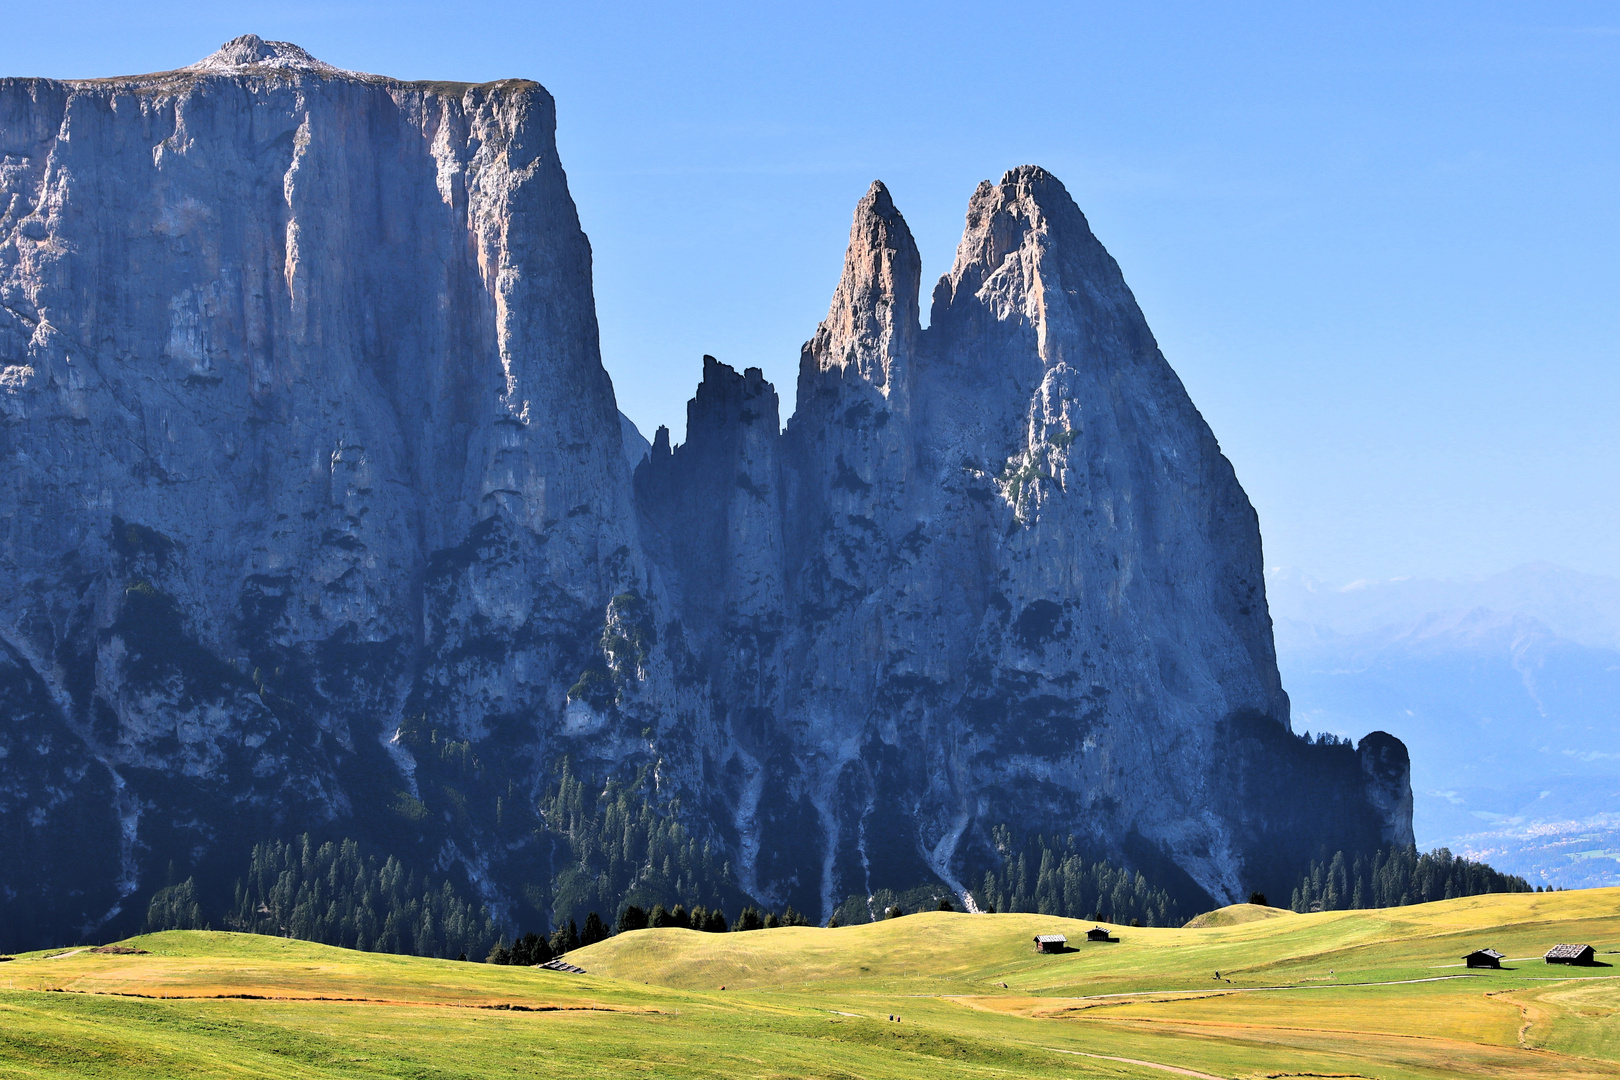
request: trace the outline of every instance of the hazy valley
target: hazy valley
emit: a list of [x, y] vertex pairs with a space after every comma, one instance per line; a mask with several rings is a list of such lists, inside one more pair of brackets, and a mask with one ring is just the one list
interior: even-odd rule
[[1475, 582], [1408, 580], [1336, 588], [1284, 571], [1267, 575], [1280, 665], [1299, 728], [1339, 732], [1381, 728], [1397, 734], [1413, 750], [1414, 830], [1421, 847], [1444, 845], [1536, 882], [1578, 887], [1620, 884], [1620, 581], [1538, 563]]

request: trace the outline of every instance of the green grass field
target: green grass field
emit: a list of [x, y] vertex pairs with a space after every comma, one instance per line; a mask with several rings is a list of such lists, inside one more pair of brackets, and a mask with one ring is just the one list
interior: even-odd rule
[[[171, 932], [129, 940], [144, 956], [57, 950], [0, 963], [0, 1077], [398, 1077], [585, 1076], [925, 1078], [956, 1077], [1612, 1077], [1620, 1080], [1620, 968], [1550, 968], [1539, 956], [1557, 941], [1593, 943], [1603, 961], [1620, 960], [1620, 889], [1470, 898], [1408, 908], [1299, 915], [1236, 906], [1183, 929], [1116, 928], [1118, 944], [1086, 944], [1087, 923], [1032, 915], [925, 914], [839, 929], [791, 928], [719, 936], [671, 929], [631, 932], [570, 955], [586, 976], [355, 952], [281, 939], [209, 932]], [[1506, 953], [1505, 971], [1469, 972], [1460, 957], [1483, 946]], [[1037, 956], [1030, 938], [1055, 931], [1069, 935], [1073, 952]]]

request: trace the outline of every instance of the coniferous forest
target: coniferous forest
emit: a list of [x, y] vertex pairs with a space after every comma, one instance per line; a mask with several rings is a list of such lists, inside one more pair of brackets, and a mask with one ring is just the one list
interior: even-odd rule
[[[246, 877], [236, 883], [233, 909], [212, 925], [222, 929], [291, 937], [356, 949], [440, 957], [483, 956], [497, 938], [497, 930], [487, 910], [461, 897], [449, 881], [438, 881], [407, 871], [395, 857], [363, 856], [355, 840], [317, 844], [306, 834], [291, 842], [266, 841], [253, 847]], [[209, 925], [199, 904], [193, 878], [156, 892], [148, 906], [147, 930], [202, 928]]]
[[1183, 920], [1179, 906], [1166, 889], [1154, 886], [1140, 871], [1133, 872], [1102, 861], [1087, 860], [1078, 850], [1074, 837], [1060, 838], [1035, 835], [1019, 841], [1005, 825], [992, 829], [992, 837], [1003, 862], [999, 868], [985, 871], [976, 899], [985, 911], [1028, 912], [1143, 926], [1179, 926]]
[[650, 911], [656, 904], [702, 904], [715, 907], [745, 903], [729, 865], [709, 842], [699, 842], [681, 823], [679, 802], [655, 802], [646, 769], [627, 783], [613, 778], [594, 786], [576, 776], [568, 759], [563, 759], [555, 787], [538, 807], [542, 833], [552, 846], [551, 914], [556, 925], [571, 919], [581, 920], [591, 911], [615, 913], [627, 905]]
[[[722, 933], [811, 924], [790, 906], [781, 914], [746, 902], [729, 919], [717, 897], [737, 893], [728, 867], [640, 795], [636, 785], [607, 784], [594, 794], [565, 768], [553, 793], [539, 813], [566, 852], [566, 866], [553, 884], [557, 900], [552, 925], [516, 933], [446, 879], [417, 874], [394, 857], [364, 853], [355, 840], [318, 842], [307, 833], [290, 842], [268, 841], [255, 845], [228, 910], [210, 911], [192, 877], [157, 890], [147, 906], [146, 930], [216, 928], [291, 937], [355, 949], [527, 965], [542, 963], [620, 932], [660, 926]], [[991, 830], [1001, 865], [985, 870], [973, 894], [984, 912], [1029, 912], [1142, 926], [1180, 926], [1185, 916], [1173, 895], [1140, 872], [1085, 857], [1073, 837], [1016, 836], [1004, 825]], [[1532, 891], [1528, 882], [1441, 849], [1420, 855], [1414, 846], [1395, 846], [1368, 854], [1338, 854], [1312, 863], [1289, 899], [1295, 912], [1398, 906], [1486, 893]], [[950, 894], [921, 887], [905, 897], [852, 898], [839, 908], [830, 924], [901, 916], [916, 910], [956, 910]], [[666, 901], [682, 895], [710, 898], [710, 904]]]
[[1291, 896], [1290, 907], [1296, 912], [1401, 906], [1489, 893], [1533, 891], [1529, 883], [1522, 877], [1504, 874], [1483, 863], [1471, 861], [1442, 848], [1420, 855], [1415, 846], [1393, 846], [1370, 855], [1336, 852], [1330, 859], [1313, 862]]

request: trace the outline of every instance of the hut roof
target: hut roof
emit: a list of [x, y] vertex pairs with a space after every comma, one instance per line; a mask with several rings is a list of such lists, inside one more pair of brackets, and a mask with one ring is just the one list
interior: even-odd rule
[[564, 961], [560, 958], [555, 958], [546, 962], [534, 966], [538, 968], [576, 974], [585, 974], [587, 970]]
[[1594, 951], [1590, 945], [1580, 944], [1561, 944], [1556, 945], [1545, 954], [1545, 959], [1553, 960], [1562, 959], [1580, 959], [1586, 954]]
[[1493, 949], [1475, 950], [1462, 959], [1467, 959], [1474, 956], [1483, 956], [1499, 960], [1504, 958], [1505, 954], [1499, 952]]
[[1065, 944], [1067, 939], [1065, 935], [1059, 934], [1050, 934], [1046, 935], [1035, 935], [1035, 942], [1042, 944]]

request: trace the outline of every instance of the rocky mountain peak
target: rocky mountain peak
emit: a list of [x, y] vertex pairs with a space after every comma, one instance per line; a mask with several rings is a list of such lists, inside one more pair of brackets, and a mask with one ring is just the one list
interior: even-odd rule
[[[1044, 250], [1058, 245], [1068, 253], [1097, 244], [1084, 217], [1061, 182], [1038, 166], [1022, 166], [1006, 172], [998, 186], [982, 181], [970, 200], [964, 233], [951, 271], [939, 282], [934, 294], [935, 315], [941, 315], [961, 298], [985, 302], [997, 319], [1018, 316], [1038, 322], [1045, 290], [1038, 283]], [[1065, 235], [1054, 238], [1054, 228]]]
[[325, 73], [339, 73], [343, 70], [317, 59], [298, 45], [287, 42], [265, 40], [254, 34], [245, 34], [226, 42], [214, 53], [185, 69], [189, 71], [216, 73], [236, 73], [246, 68], [266, 67]]
[[773, 437], [777, 430], [778, 404], [774, 388], [764, 379], [762, 369], [752, 366], [740, 374], [735, 369], [706, 354], [703, 358], [703, 379], [688, 407], [688, 446], [695, 446], [719, 432], [765, 420]]
[[801, 363], [801, 392], [822, 373], [836, 373], [841, 378], [855, 377], [888, 397], [904, 394], [908, 383], [907, 369], [920, 331], [918, 296], [921, 272], [920, 256], [911, 232], [882, 182], [875, 180], [856, 208], [843, 270], [826, 318], [805, 350]]
[[1020, 192], [1038, 201], [1069, 197], [1067, 190], [1058, 179], [1039, 165], [1022, 165], [1005, 171], [999, 183], [1000, 189]]
[[[970, 200], [965, 227], [953, 266], [934, 288], [930, 333], [946, 346], [936, 351], [943, 370], [933, 392], [950, 397], [994, 395], [1007, 406], [978, 415], [957, 411], [1012, 455], [1034, 447], [1053, 425], [1076, 433], [1078, 414], [1064, 405], [1103, 391], [1099, 381], [1125, 375], [1142, 383], [1142, 392], [1177, 410], [1187, 433], [1204, 430], [1175, 374], [1162, 355], [1121, 272], [1062, 183], [1041, 167], [1023, 166], [1006, 172], [999, 184], [981, 183]], [[1011, 424], [1013, 402], [1029, 402], [1028, 425], [1021, 430]]]

